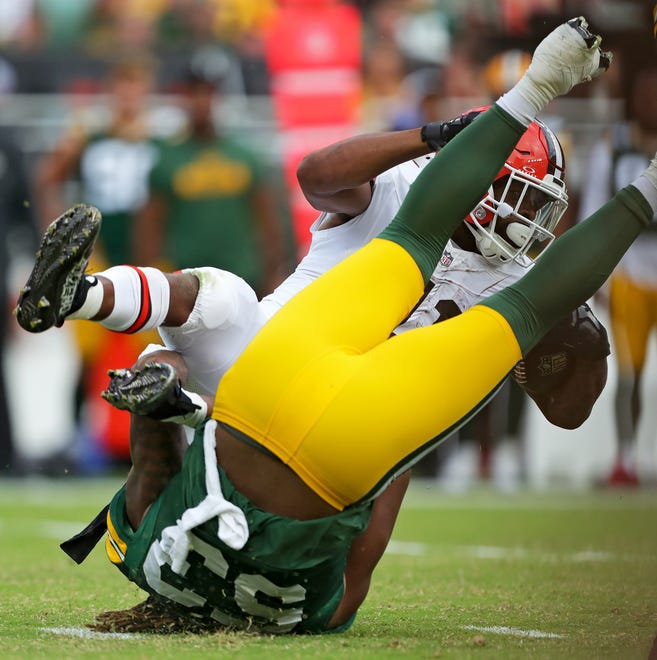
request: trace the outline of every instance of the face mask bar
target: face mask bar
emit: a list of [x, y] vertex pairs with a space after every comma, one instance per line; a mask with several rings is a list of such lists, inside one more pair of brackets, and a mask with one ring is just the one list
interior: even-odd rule
[[[523, 257], [536, 242], [543, 243], [545, 248], [555, 237], [554, 230], [565, 212], [568, 204], [568, 197], [563, 182], [549, 174], [542, 180], [524, 172], [507, 167], [510, 171], [499, 200], [495, 198], [493, 187], [489, 188], [489, 193], [469, 215], [466, 224], [474, 236], [479, 250], [485, 258], [497, 262], [515, 261], [524, 266], [529, 265]], [[495, 231], [498, 224], [505, 230], [506, 237]], [[524, 214], [529, 207], [533, 213], [533, 219]]]

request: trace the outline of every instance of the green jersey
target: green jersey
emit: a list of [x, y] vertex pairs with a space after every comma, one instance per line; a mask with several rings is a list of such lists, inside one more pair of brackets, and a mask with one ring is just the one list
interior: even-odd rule
[[229, 627], [273, 633], [322, 633], [343, 596], [346, 558], [354, 538], [364, 531], [369, 521], [371, 504], [354, 505], [335, 515], [314, 520], [300, 521], [268, 513], [256, 507], [236, 490], [216, 461], [213, 422], [208, 433], [200, 426], [185, 456], [182, 469], [150, 508], [137, 531], [133, 531], [127, 519], [124, 487], [115, 495], [109, 507], [106, 547], [109, 558], [132, 581], [149, 593], [158, 595]]
[[257, 291], [262, 284], [262, 253], [258, 238], [259, 228], [252, 203], [255, 192], [262, 183], [265, 175], [261, 161], [249, 150], [229, 137], [220, 136], [208, 141], [199, 141], [192, 138], [165, 141], [161, 146], [158, 161], [150, 175], [150, 189], [165, 201], [167, 210], [164, 256], [177, 268], [211, 266], [232, 272], [246, 280]]

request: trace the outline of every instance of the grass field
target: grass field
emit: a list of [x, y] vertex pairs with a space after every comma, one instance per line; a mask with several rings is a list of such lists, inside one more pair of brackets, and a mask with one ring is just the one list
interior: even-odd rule
[[521, 493], [510, 496], [482, 489], [463, 495], [451, 495], [421, 483], [412, 484], [390, 548], [376, 572], [372, 590], [352, 629], [344, 635], [276, 638], [237, 634], [155, 636], [91, 634], [84, 626], [101, 610], [129, 607], [143, 599], [139, 591], [108, 563], [100, 545], [82, 566], [77, 566], [60, 551], [57, 543], [83, 528], [120, 484], [116, 481], [0, 481], [0, 639], [3, 658], [151, 658], [220, 657], [238, 653], [240, 658], [482, 658], [647, 659], [657, 633], [657, 492]]

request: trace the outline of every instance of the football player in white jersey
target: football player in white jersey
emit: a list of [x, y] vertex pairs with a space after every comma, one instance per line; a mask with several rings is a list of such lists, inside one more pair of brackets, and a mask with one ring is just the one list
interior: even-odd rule
[[[563, 150], [555, 134], [542, 121], [534, 121], [520, 140], [486, 195], [457, 230], [448, 244], [421, 301], [404, 323], [395, 330], [395, 334], [450, 318], [519, 279], [534, 262], [526, 253], [537, 246], [544, 248], [554, 237], [553, 231], [567, 208], [568, 198], [563, 178], [565, 167]], [[393, 217], [413, 181], [433, 157], [433, 153], [391, 166], [393, 159], [399, 156], [410, 137], [398, 133], [357, 136], [309, 154], [299, 166], [299, 183], [308, 200], [323, 213], [311, 228], [313, 235], [311, 251], [288, 281], [292, 282], [301, 275], [309, 279], [321, 272], [321, 255], [332, 247], [336, 251], [369, 240]], [[577, 428], [587, 419], [606, 382], [609, 347], [605, 329], [584, 304], [556, 326], [514, 371], [514, 375], [551, 423], [564, 428]], [[431, 124], [422, 128], [423, 140], [436, 152], [460, 127], [473, 121], [484, 108], [477, 108], [446, 124]]]

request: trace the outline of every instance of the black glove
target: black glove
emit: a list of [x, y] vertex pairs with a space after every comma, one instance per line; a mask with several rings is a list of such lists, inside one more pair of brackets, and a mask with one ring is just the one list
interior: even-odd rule
[[421, 129], [421, 138], [433, 151], [437, 151], [442, 148], [453, 138], [479, 116], [481, 110], [473, 110], [445, 122], [434, 122], [424, 125]]

